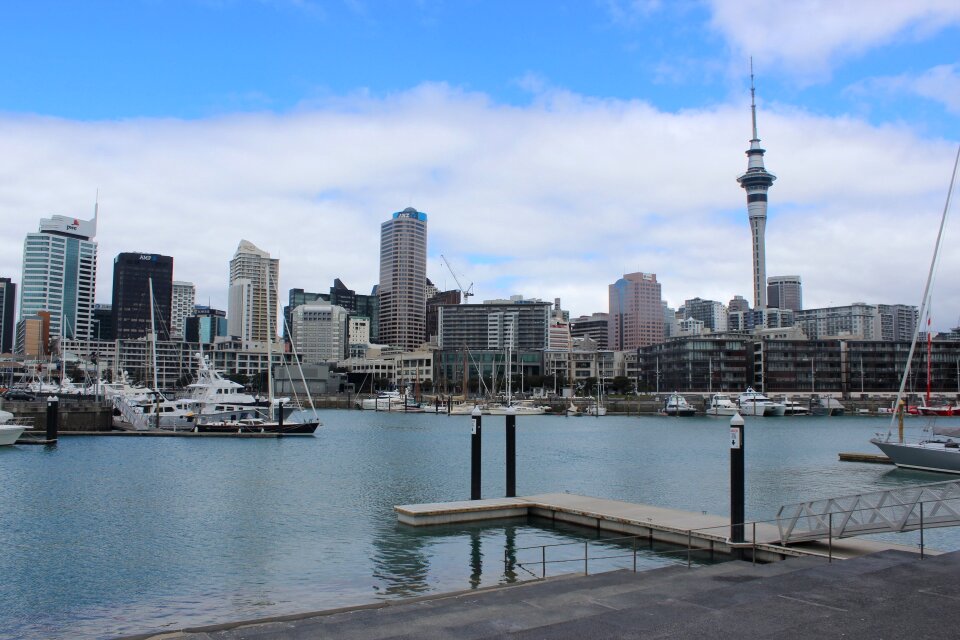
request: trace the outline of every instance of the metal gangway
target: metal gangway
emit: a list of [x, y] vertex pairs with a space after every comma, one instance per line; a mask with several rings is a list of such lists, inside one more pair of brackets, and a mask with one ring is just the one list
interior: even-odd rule
[[777, 522], [781, 544], [891, 532], [902, 532], [960, 525], [960, 480], [955, 480], [819, 500], [782, 506], [778, 512]]

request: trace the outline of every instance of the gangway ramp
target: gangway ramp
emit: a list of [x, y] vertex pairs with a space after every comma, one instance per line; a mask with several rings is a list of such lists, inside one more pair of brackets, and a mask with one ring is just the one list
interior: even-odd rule
[[960, 525], [960, 480], [912, 486], [785, 505], [779, 509], [777, 517], [781, 543], [786, 544], [831, 538], [835, 539], [876, 533], [901, 532]]

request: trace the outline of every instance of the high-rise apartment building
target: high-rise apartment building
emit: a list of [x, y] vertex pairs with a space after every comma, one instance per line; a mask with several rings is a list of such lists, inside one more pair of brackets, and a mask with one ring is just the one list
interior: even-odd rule
[[912, 341], [918, 323], [918, 308], [913, 305], [895, 304], [891, 305], [879, 304], [877, 309], [880, 316], [881, 330], [881, 340], [886, 341], [900, 341], [907, 342]]
[[173, 281], [172, 287], [171, 324], [171, 333], [174, 338], [183, 339], [185, 332], [185, 324], [186, 318], [193, 316], [195, 308], [196, 290], [193, 283], [181, 281]]
[[802, 310], [802, 283], [800, 275], [792, 275], [788, 276], [773, 276], [768, 279], [767, 289], [768, 303], [769, 307], [798, 311]]
[[[97, 217], [95, 212], [94, 218], [86, 221], [59, 215], [40, 220], [39, 232], [27, 234], [24, 244], [19, 319], [35, 318], [40, 311], [49, 312], [49, 334], [51, 338], [60, 337], [89, 339], [91, 335], [97, 264], [97, 245], [95, 241]], [[22, 345], [18, 342], [16, 351], [21, 352]]]
[[439, 306], [445, 304], [461, 304], [461, 290], [450, 290], [435, 293], [427, 298], [426, 305], [426, 333], [424, 341], [428, 342], [432, 340], [438, 339], [439, 331]]
[[0, 278], [0, 353], [8, 353], [13, 352], [15, 331], [15, 319], [14, 314], [16, 298], [16, 285], [12, 282], [10, 278]]
[[609, 304], [608, 347], [616, 351], [632, 350], [661, 342], [664, 338], [663, 308], [661, 301], [661, 285], [657, 282], [656, 275], [638, 272], [625, 275], [608, 288]]
[[198, 343], [211, 344], [215, 342], [216, 338], [227, 336], [227, 325], [226, 312], [206, 306], [195, 305], [193, 314], [185, 320], [185, 341], [189, 343]]
[[761, 148], [757, 130], [755, 95], [752, 70], [751, 68], [751, 105], [753, 137], [750, 141], [750, 147], [746, 154], [748, 158], [748, 170], [737, 178], [738, 183], [746, 191], [749, 219], [752, 235], [754, 308], [762, 310], [767, 307], [765, 251], [765, 228], [767, 213], [767, 191], [777, 177], [765, 170], [763, 159], [765, 150]]
[[374, 292], [369, 295], [358, 294], [353, 290], [348, 288], [338, 277], [329, 291], [328, 299], [330, 304], [340, 306], [346, 309], [352, 317], [364, 317], [369, 319], [369, 330], [370, 336], [369, 341], [377, 343], [379, 335], [379, 297]]
[[268, 339], [272, 342], [277, 339], [277, 288], [279, 281], [279, 260], [270, 258], [269, 253], [258, 248], [248, 241], [242, 239], [230, 264], [230, 282], [228, 304], [228, 333], [247, 345], [252, 343], [265, 344]]
[[156, 254], [136, 253], [121, 253], [114, 259], [112, 301], [112, 322], [115, 339], [134, 339], [143, 338], [151, 333], [151, 323], [159, 340], [169, 340], [170, 336], [173, 271], [173, 257]]
[[408, 351], [414, 351], [423, 343], [426, 330], [426, 266], [427, 244], [427, 215], [410, 207], [394, 214], [381, 227], [380, 277], [378, 291], [380, 300], [379, 315], [379, 343], [398, 346]]

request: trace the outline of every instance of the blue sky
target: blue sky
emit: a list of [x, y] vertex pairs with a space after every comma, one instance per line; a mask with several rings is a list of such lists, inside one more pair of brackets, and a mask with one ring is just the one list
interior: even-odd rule
[[[960, 4], [951, 2], [762, 2], [758, 0], [541, 2], [143, 0], [74, 3], [41, 1], [6, 5], [0, 28], [0, 54], [5, 62], [0, 92], [0, 138], [6, 141], [0, 172], [0, 212], [10, 223], [0, 246], [0, 273], [18, 277], [21, 238], [46, 214], [88, 215], [96, 189], [101, 191], [99, 300], [109, 301], [110, 262], [119, 251], [151, 251], [175, 256], [176, 278], [197, 282], [199, 297], [224, 304], [227, 262], [242, 237], [281, 257], [281, 286], [325, 291], [336, 277], [364, 292], [376, 282], [379, 223], [409, 204], [430, 213], [430, 276], [442, 286], [454, 286], [438, 257], [445, 253], [483, 299], [516, 293], [549, 299], [559, 296], [574, 314], [606, 310], [606, 287], [626, 271], [656, 272], [672, 307], [695, 295], [724, 301], [750, 293], [749, 237], [743, 195], [733, 178], [744, 169], [749, 127], [749, 57], [754, 55], [761, 135], [776, 183], [771, 190], [767, 249], [768, 275], [801, 273], [808, 307], [861, 301], [917, 303], [932, 242], [931, 228], [946, 195], [950, 161], [960, 135]], [[942, 276], [942, 327], [960, 324], [960, 292]], [[960, 269], [960, 257], [945, 256], [941, 272]]]

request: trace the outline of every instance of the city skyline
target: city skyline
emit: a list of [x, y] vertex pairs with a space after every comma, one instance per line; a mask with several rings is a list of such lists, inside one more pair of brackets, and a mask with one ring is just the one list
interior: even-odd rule
[[[960, 12], [951, 2], [889, 7], [876, 17], [868, 11], [804, 3], [790, 10], [761, 3], [624, 3], [454, 8], [430, 3], [367, 7], [367, 16], [355, 16], [346, 5], [277, 2], [254, 5], [195, 3], [176, 9], [146, 3], [111, 12], [94, 2], [84, 15], [17, 6], [1, 47], [28, 60], [0, 93], [0, 128], [9, 147], [0, 174], [11, 187], [0, 196], [6, 230], [0, 243], [0, 275], [19, 283], [23, 237], [51, 214], [90, 219], [97, 188], [101, 190], [97, 240], [101, 268], [123, 251], [173, 255], [176, 279], [195, 283], [198, 299], [226, 309], [225, 265], [242, 237], [284, 262], [279, 289], [322, 290], [338, 277], [365, 293], [377, 282], [378, 227], [384, 216], [411, 206], [432, 216], [427, 275], [442, 290], [457, 286], [438, 256], [445, 254], [464, 283], [473, 282], [479, 300], [519, 295], [561, 300], [574, 316], [606, 310], [606, 286], [626, 272], [656, 272], [671, 308], [694, 296], [724, 302], [736, 295], [752, 298], [750, 230], [737, 177], [750, 137], [749, 55], [754, 55], [758, 114], [767, 164], [779, 179], [771, 192], [766, 232], [766, 274], [799, 274], [804, 280], [804, 306], [811, 308], [855, 303], [918, 304], [959, 134], [960, 84], [957, 71]], [[261, 66], [241, 64], [251, 52], [214, 55], [189, 36], [175, 59], [164, 61], [165, 48], [142, 34], [149, 19], [171, 25], [187, 14], [219, 41], [239, 43], [257, 18], [286, 34], [301, 56], [282, 48]], [[934, 296], [933, 327], [942, 331], [959, 323], [960, 287], [948, 275], [960, 269], [960, 255], [944, 252]], [[473, 50], [459, 43], [473, 17], [506, 25]], [[395, 32], [422, 37], [416, 46], [389, 46]], [[53, 64], [51, 56], [68, 49], [81, 53], [68, 65]], [[98, 279], [97, 302], [110, 302], [104, 271]], [[336, 32], [343, 34], [312, 50], [303, 43]], [[578, 43], [575, 54], [557, 45], [562, 36]], [[400, 49], [389, 65], [376, 57]], [[278, 41], [268, 34], [252, 51]], [[197, 70], [177, 65], [191, 55]], [[960, 234], [952, 221], [946, 238]], [[210, 78], [210, 93], [196, 87]]]

